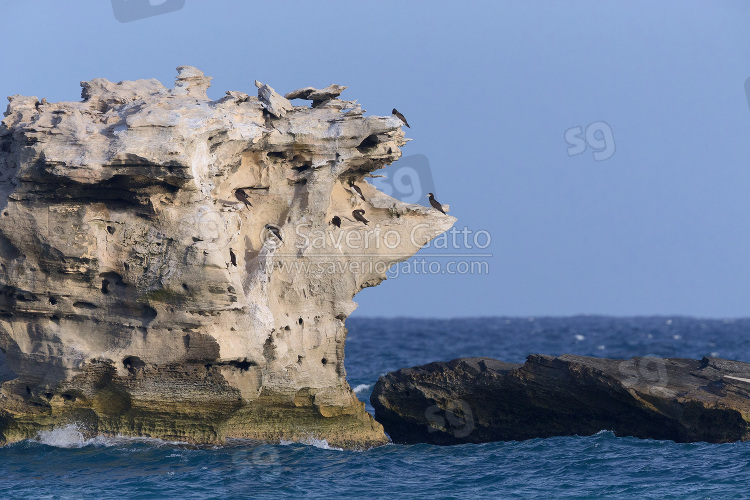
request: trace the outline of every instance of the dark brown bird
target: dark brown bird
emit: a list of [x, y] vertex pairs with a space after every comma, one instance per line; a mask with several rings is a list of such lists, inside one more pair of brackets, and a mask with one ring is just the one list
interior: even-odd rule
[[341, 227], [341, 219], [339, 216], [335, 216], [331, 219], [330, 223], [334, 225], [339, 228]]
[[264, 227], [268, 230], [277, 238], [281, 241], [283, 241], [279, 228], [275, 226], [270, 224], [266, 224]]
[[442, 207], [442, 206], [434, 197], [433, 193], [428, 193], [428, 196], [431, 206], [436, 209], [445, 214], [445, 212]]
[[230, 255], [230, 259], [231, 263], [234, 267], [237, 267], [237, 263], [236, 256], [231, 248], [229, 250]]
[[243, 189], [236, 189], [234, 193], [236, 198], [240, 201], [244, 203], [247, 207], [252, 207], [252, 205]]
[[350, 182], [350, 186], [362, 199], [362, 200], [366, 201], [366, 200], [361, 190], [357, 185], [352, 182]]
[[364, 223], [366, 225], [368, 225], [368, 220], [364, 218], [363, 214], [366, 212], [362, 209], [357, 209], [352, 212], [353, 217], [357, 220]]
[[403, 114], [401, 114], [395, 107], [392, 111], [392, 114], [398, 118], [409, 128], [411, 128], [410, 127], [406, 119]]

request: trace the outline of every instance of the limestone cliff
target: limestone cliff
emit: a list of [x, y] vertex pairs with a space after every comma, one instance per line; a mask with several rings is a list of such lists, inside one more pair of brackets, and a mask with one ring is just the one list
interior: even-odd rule
[[[406, 139], [396, 117], [365, 116], [357, 103], [338, 99], [345, 87], [304, 88], [287, 95], [312, 101], [312, 106], [298, 106], [258, 81], [258, 98], [235, 90], [215, 102], [207, 97], [210, 78], [195, 68], [182, 66], [172, 89], [153, 79], [113, 83], [101, 78], [82, 83], [82, 101], [50, 103], [35, 97], [12, 96], [0, 130], [0, 403], [0, 442], [32, 437], [40, 430], [76, 422], [87, 433], [139, 435], [199, 442], [219, 442], [228, 437], [271, 440], [316, 437], [343, 446], [366, 446], [386, 442], [382, 427], [369, 416], [346, 382], [344, 365], [345, 319], [357, 307], [352, 299], [359, 290], [381, 283], [390, 264], [407, 259], [456, 220], [435, 210], [399, 202], [364, 182], [364, 176], [398, 159]], [[355, 209], [363, 209], [368, 225], [355, 219]], [[330, 221], [338, 215], [340, 227]]]

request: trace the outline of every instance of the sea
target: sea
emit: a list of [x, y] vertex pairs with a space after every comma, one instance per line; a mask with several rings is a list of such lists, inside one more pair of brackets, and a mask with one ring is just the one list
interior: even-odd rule
[[[149, 439], [115, 438], [84, 439], [74, 426], [40, 434], [34, 439], [0, 448], [0, 498], [90, 498], [95, 499], [198, 498], [424, 498], [435, 499], [492, 498], [614, 498], [703, 499], [750, 498], [750, 442], [722, 444], [688, 443], [617, 437], [605, 428], [593, 435], [450, 446], [390, 444], [363, 451], [344, 451], [312, 438], [303, 443], [252, 444], [232, 441], [223, 446], [201, 447]], [[611, 358], [646, 356], [699, 358], [713, 356], [750, 362], [750, 319], [700, 319], [684, 317], [633, 317], [576, 316], [572, 317], [494, 317], [450, 320], [349, 318], [345, 363], [350, 384], [370, 412], [369, 396], [379, 376], [399, 368], [468, 356], [487, 356], [510, 362], [522, 362], [531, 353], [558, 355], [566, 353]]]

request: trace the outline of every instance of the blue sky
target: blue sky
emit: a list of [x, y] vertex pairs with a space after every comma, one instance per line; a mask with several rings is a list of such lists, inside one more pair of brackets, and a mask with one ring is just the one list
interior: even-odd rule
[[[4, 1], [0, 3], [5, 43], [0, 82], [0, 95], [27, 94], [54, 100], [78, 100], [79, 81], [102, 77], [115, 81], [154, 77], [171, 86], [177, 65], [195, 65], [215, 79], [208, 95], [218, 99], [227, 90], [254, 92], [255, 78], [284, 92], [305, 86], [348, 85], [343, 98], [357, 99], [370, 114], [388, 115], [395, 105], [407, 116], [412, 127], [404, 154], [427, 156], [438, 199], [450, 205], [458, 227], [492, 234], [487, 274], [401, 276], [358, 294], [359, 316], [569, 315], [573, 314], [747, 316], [750, 297], [750, 111], [743, 84], [750, 75], [750, 5], [746, 2], [505, 2], [496, 0], [460, 2], [422, 1], [187, 1], [181, 10], [126, 23], [116, 21], [110, 1]], [[569, 157], [565, 130], [603, 121], [612, 132], [614, 155], [596, 162], [592, 149]]]

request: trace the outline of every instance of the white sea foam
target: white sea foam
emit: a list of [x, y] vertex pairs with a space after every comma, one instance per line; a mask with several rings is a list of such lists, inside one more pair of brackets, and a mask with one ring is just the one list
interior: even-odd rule
[[577, 341], [581, 341], [585, 340], [585, 336], [580, 334], [576, 334], [575, 337], [575, 338]]
[[46, 445], [61, 448], [80, 448], [88, 445], [90, 440], [85, 439], [77, 426], [72, 424], [62, 427], [47, 431], [40, 431], [35, 440]]
[[97, 436], [90, 438], [85, 438], [78, 424], [71, 424], [46, 431], [39, 431], [34, 441], [50, 446], [60, 448], [80, 448], [88, 446], [97, 446], [110, 447], [133, 443], [144, 443], [155, 446], [172, 445], [184, 445], [188, 443], [173, 441], [166, 441], [154, 438], [140, 437], [118, 436], [113, 437]]
[[315, 447], [320, 449], [342, 451], [344, 450], [341, 448], [333, 447], [329, 445], [325, 439], [318, 439], [311, 437], [309, 437], [299, 441], [294, 441], [280, 440], [279, 444], [285, 446], [295, 444], [302, 444]]
[[368, 389], [373, 385], [370, 384], [360, 384], [353, 388], [353, 390], [355, 393], [359, 393]]

